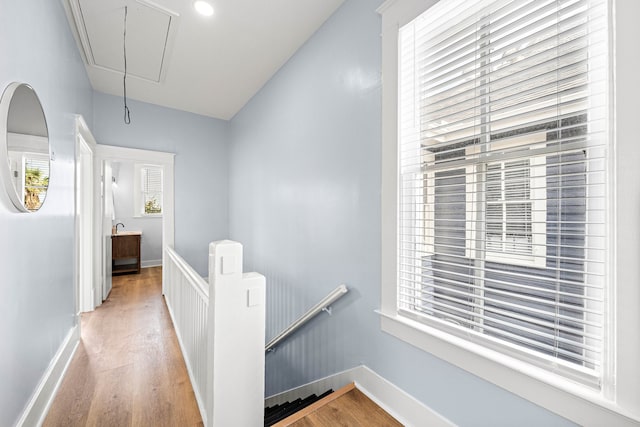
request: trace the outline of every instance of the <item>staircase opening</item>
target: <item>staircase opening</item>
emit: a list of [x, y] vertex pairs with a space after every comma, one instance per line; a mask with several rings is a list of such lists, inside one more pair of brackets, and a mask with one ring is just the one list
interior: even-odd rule
[[340, 425], [371, 427], [382, 426], [391, 427], [403, 425], [359, 390], [353, 382], [334, 392], [330, 390], [318, 396], [313, 395], [265, 408], [265, 426], [283, 427], [287, 426], [300, 427], [306, 426], [329, 427]]

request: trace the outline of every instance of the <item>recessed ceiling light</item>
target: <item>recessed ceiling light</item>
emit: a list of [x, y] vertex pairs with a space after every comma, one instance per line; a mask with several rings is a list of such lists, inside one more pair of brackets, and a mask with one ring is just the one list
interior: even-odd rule
[[205, 1], [199, 0], [194, 2], [194, 7], [198, 13], [204, 16], [209, 16], [213, 15], [214, 11], [213, 8], [210, 3], [209, 3]]

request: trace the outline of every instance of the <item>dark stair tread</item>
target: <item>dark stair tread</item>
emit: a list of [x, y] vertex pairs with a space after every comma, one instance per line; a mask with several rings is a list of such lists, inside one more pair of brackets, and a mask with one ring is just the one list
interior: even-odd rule
[[305, 400], [301, 399], [297, 399], [285, 406], [279, 411], [267, 419], [265, 419], [265, 425], [271, 425], [295, 413], [306, 406], [314, 402], [310, 398], [307, 405], [302, 404], [305, 402], [307, 398]]
[[281, 408], [279, 408], [270, 414], [269, 417], [265, 417], [265, 422], [269, 421], [270, 422], [274, 419], [278, 418], [283, 414], [285, 414], [289, 412], [296, 407], [297, 407], [298, 403], [302, 401], [302, 399], [297, 399], [291, 402], [286, 402], [279, 407]]
[[264, 423], [265, 427], [270, 426], [286, 418], [310, 405], [332, 393], [332, 388], [318, 396], [314, 394], [308, 396], [303, 399], [299, 398], [291, 402], [286, 402], [265, 408], [265, 419]]

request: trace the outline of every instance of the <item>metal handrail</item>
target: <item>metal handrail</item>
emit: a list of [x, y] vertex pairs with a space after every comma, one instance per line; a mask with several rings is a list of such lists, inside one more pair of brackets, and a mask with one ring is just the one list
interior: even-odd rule
[[281, 342], [316, 315], [323, 311], [327, 311], [330, 315], [331, 313], [329, 306], [348, 292], [348, 289], [344, 284], [339, 286], [335, 289], [322, 300], [275, 337], [266, 344], [265, 348], [265, 352], [272, 351]]

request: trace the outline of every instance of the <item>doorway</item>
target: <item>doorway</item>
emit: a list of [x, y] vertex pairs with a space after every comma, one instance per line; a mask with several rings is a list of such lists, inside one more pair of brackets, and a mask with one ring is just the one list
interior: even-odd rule
[[[145, 259], [142, 263], [142, 267], [164, 265], [164, 248], [168, 246], [173, 247], [174, 243], [174, 154], [161, 152], [102, 145], [98, 144], [96, 148], [96, 155], [99, 167], [96, 180], [101, 183], [100, 212], [100, 235], [97, 241], [101, 255], [101, 288], [99, 294], [100, 301], [96, 301], [96, 306], [106, 299], [111, 289], [112, 279], [112, 228], [118, 223], [124, 223], [125, 231], [142, 231], [142, 250], [152, 250], [151, 259]], [[151, 215], [145, 215], [135, 208], [136, 200], [140, 201], [140, 195], [129, 194], [124, 196], [126, 200], [131, 200], [131, 206], [119, 209], [115, 203], [125, 190], [123, 186], [138, 187], [141, 183], [139, 170], [142, 165], [147, 168], [155, 168], [161, 171], [160, 176], [162, 192], [162, 213], [155, 218]], [[154, 249], [144, 248], [146, 243], [153, 243]], [[131, 177], [125, 181], [125, 176]], [[141, 206], [145, 206], [144, 199]], [[165, 281], [163, 272], [163, 286]]]
[[[164, 247], [174, 245], [174, 153], [169, 153], [110, 146], [97, 144], [95, 139], [83, 118], [79, 114], [76, 118], [76, 148], [74, 175], [75, 187], [75, 278], [76, 285], [75, 300], [76, 313], [92, 311], [106, 299], [111, 288], [111, 234], [114, 216], [112, 196], [112, 166], [114, 162], [128, 162], [159, 166], [162, 171], [162, 212], [160, 264], [164, 264]], [[165, 280], [163, 272], [163, 294]], [[157, 258], [152, 265], [158, 265]]]
[[[114, 268], [113, 274], [132, 270], [139, 272], [139, 268], [162, 266], [162, 220], [164, 208], [163, 204], [162, 177], [164, 169], [161, 165], [143, 164], [131, 161], [111, 161], [113, 209], [113, 225], [119, 234], [124, 232], [125, 236], [112, 241], [112, 249], [119, 247], [118, 240], [128, 239], [132, 241], [138, 240], [135, 235], [139, 232], [141, 240], [139, 257], [133, 259], [129, 258], [118, 259], [114, 256]], [[126, 233], [134, 234], [126, 238]], [[114, 255], [118, 252], [116, 249]]]

